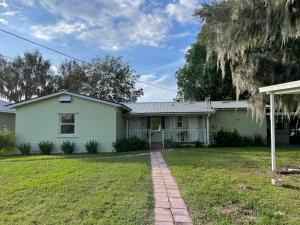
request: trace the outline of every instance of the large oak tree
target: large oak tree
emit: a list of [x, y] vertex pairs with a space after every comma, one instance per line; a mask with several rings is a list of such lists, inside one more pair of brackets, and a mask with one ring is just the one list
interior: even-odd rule
[[[196, 13], [203, 21], [203, 27], [198, 37], [206, 43], [209, 56], [217, 53], [218, 64], [225, 76], [225, 68], [226, 62], [230, 61], [233, 83], [237, 89], [237, 97], [240, 92], [247, 90], [251, 96], [249, 100], [253, 110], [259, 118], [263, 118], [268, 100], [266, 95], [259, 94], [258, 87], [296, 80], [300, 79], [299, 53], [300, 45], [299, 39], [300, 29], [300, 0], [225, 0], [203, 5]], [[277, 105], [277, 109], [282, 110], [287, 113], [300, 109], [299, 96], [281, 96], [276, 98]]]

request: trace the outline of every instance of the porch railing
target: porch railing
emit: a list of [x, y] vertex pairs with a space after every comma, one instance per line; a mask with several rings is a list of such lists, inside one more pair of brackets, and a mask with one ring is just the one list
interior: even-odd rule
[[143, 140], [147, 140], [149, 139], [149, 135], [151, 131], [147, 129], [127, 129], [129, 130], [125, 131], [126, 132], [125, 137], [129, 138], [132, 137], [136, 137]]
[[206, 138], [206, 134], [205, 129], [165, 129], [164, 131], [163, 129], [164, 135], [164, 140], [169, 140], [177, 142], [201, 142], [205, 143]]
[[[206, 143], [207, 141], [206, 133], [206, 129], [163, 129], [158, 133], [160, 133], [162, 142], [163, 141], [168, 140], [176, 142], [186, 143], [199, 142]], [[126, 132], [125, 137], [129, 138], [132, 137], [137, 137], [144, 140], [148, 140], [151, 144], [151, 139], [152, 134], [151, 130], [147, 129], [129, 129], [124, 132]], [[157, 130], [156, 133], [157, 135]]]

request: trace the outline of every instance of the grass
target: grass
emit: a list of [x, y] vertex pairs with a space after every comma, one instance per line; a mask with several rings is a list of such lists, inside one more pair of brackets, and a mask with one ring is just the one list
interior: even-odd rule
[[143, 153], [131, 153], [123, 154], [113, 153], [115, 154], [87, 155], [71, 155], [66, 156], [62, 155], [46, 156], [24, 156], [4, 157], [0, 158], [0, 223], [8, 225], [13, 224], [105, 224], [116, 225], [135, 224], [140, 225], [153, 223], [153, 203], [151, 179], [151, 172], [149, 160], [149, 154]]
[[[275, 175], [270, 172], [270, 152], [269, 148], [205, 148], [201, 149], [186, 149], [166, 150], [162, 152], [170, 169], [178, 184], [182, 195], [189, 209], [194, 224], [285, 224], [300, 224], [300, 175], [295, 175], [283, 176]], [[277, 153], [277, 162], [279, 167], [285, 165], [300, 165], [300, 149], [280, 149]], [[285, 187], [276, 187], [271, 184], [271, 178], [275, 176], [284, 180]]]

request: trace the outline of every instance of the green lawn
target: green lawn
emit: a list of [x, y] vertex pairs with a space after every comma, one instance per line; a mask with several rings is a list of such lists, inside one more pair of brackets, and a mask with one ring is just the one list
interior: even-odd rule
[[[286, 186], [281, 188], [271, 185], [271, 179], [274, 175], [270, 172], [270, 152], [269, 148], [224, 148], [220, 149], [216, 148], [204, 148], [202, 149], [187, 149], [165, 150], [163, 154], [170, 169], [177, 182], [195, 225], [202, 224], [293, 224], [300, 224], [300, 175], [280, 176], [276, 176], [283, 179]], [[277, 161], [279, 166], [286, 165], [300, 165], [300, 148], [296, 149], [280, 149], [277, 154]]]
[[151, 171], [149, 159], [149, 154], [141, 153], [137, 153], [92, 155], [50, 156], [20, 156], [0, 158], [0, 224], [56, 224], [101, 224], [110, 225], [119, 224], [121, 225], [132, 224], [140, 225], [153, 223], [153, 203], [151, 177]]

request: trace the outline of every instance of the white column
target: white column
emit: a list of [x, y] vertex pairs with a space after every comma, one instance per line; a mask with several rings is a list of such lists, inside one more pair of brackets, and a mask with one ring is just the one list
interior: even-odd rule
[[272, 166], [272, 171], [274, 171], [276, 170], [275, 153], [275, 115], [274, 117], [275, 113], [274, 96], [275, 95], [271, 93], [270, 96], [270, 116], [271, 134], [271, 148]]
[[162, 130], [162, 145], [164, 149], [164, 141], [165, 139], [164, 134], [164, 130]]
[[207, 138], [207, 145], [210, 145], [209, 129], [209, 113], [207, 116], [206, 127], [206, 128], [207, 136], [206, 134]]
[[151, 150], [152, 142], [152, 130], [150, 129], [148, 130], [149, 136], [149, 144]]
[[203, 114], [202, 119], [202, 132], [203, 138], [203, 142], [204, 144], [206, 140], [205, 136], [206, 138], [205, 125], [205, 119]]

